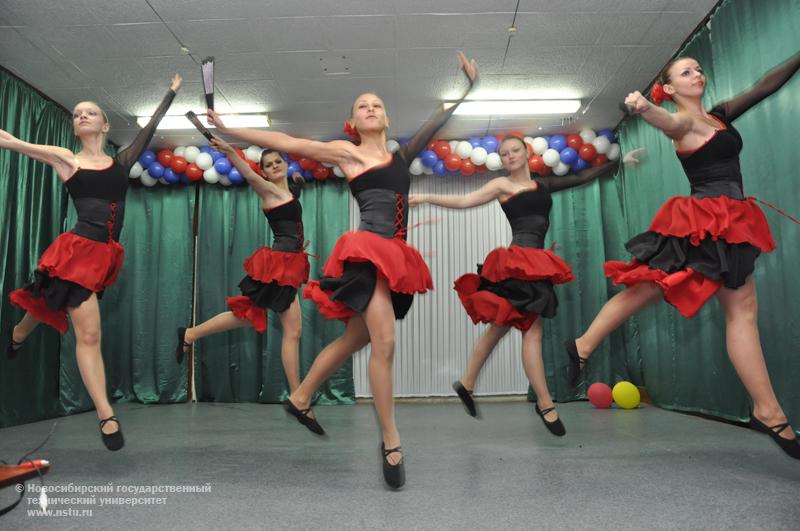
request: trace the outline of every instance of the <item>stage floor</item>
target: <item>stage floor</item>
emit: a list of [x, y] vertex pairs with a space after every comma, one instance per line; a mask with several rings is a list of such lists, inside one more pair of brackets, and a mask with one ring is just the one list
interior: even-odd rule
[[[116, 409], [126, 438], [126, 448], [114, 454], [103, 448], [93, 412], [0, 430], [0, 458], [14, 461], [39, 444], [55, 422], [59, 423], [48, 445], [35, 456], [52, 462], [44, 484], [52, 489], [49, 509], [64, 511], [57, 516], [37, 516], [38, 481], [31, 481], [23, 503], [0, 520], [0, 529], [472, 529], [797, 529], [800, 521], [800, 462], [787, 458], [767, 436], [737, 426], [649, 407], [632, 410], [596, 410], [587, 401], [558, 405], [568, 434], [561, 439], [548, 434], [529, 402], [481, 403], [482, 419], [470, 419], [457, 402], [397, 404], [397, 417], [406, 453], [407, 484], [401, 492], [386, 491], [381, 477], [377, 425], [371, 404], [316, 408], [315, 413], [329, 436], [320, 439], [286, 416], [280, 406], [252, 404], [119, 405]], [[0, 489], [0, 508], [15, 499], [13, 488]]]

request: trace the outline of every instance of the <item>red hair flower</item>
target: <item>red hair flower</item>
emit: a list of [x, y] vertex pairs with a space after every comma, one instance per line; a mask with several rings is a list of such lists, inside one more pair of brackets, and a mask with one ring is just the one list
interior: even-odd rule
[[667, 100], [672, 101], [672, 97], [664, 91], [663, 86], [659, 83], [655, 82], [650, 92], [650, 98], [655, 104], [660, 106], [663, 101]]
[[343, 132], [350, 137], [352, 141], [358, 143], [360, 140], [360, 135], [356, 129], [349, 120], [345, 120], [343, 127]]

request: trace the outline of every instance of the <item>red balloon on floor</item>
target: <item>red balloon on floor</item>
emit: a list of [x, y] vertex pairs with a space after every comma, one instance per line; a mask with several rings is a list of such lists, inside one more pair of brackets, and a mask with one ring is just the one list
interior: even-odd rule
[[604, 383], [600, 382], [597, 382], [589, 386], [587, 393], [590, 402], [596, 407], [602, 409], [610, 408], [613, 401], [612, 391], [611, 387]]

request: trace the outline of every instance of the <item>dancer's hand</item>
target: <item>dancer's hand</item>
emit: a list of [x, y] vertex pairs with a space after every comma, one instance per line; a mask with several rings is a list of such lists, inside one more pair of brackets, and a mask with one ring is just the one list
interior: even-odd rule
[[427, 202], [427, 198], [426, 194], [409, 194], [409, 206], [412, 208], [416, 207]]
[[640, 114], [648, 111], [653, 105], [653, 104], [646, 99], [638, 90], [633, 92], [629, 93], [624, 102], [632, 114]]
[[178, 93], [177, 92], [180, 88], [182, 84], [182, 77], [180, 74], [176, 73], [173, 77], [171, 82], [170, 89], [174, 92]]
[[215, 136], [210, 142], [214, 148], [218, 151], [230, 154], [235, 152], [235, 150], [230, 144], [223, 140]]
[[207, 120], [208, 124], [216, 127], [219, 131], [223, 133], [227, 131], [227, 127], [225, 125], [222, 121], [219, 114], [212, 109], [207, 109]]
[[304, 183], [305, 181], [304, 177], [301, 173], [297, 172], [294, 172], [291, 176], [295, 183]]
[[639, 159], [642, 155], [646, 153], [647, 149], [646, 147], [640, 147], [642, 148], [637, 148], [629, 152], [624, 155], [622, 160], [623, 164], [633, 166], [637, 165], [641, 162]]
[[474, 83], [478, 75], [478, 70], [476, 61], [473, 59], [469, 60], [461, 50], [457, 52], [459, 62], [462, 69], [469, 79], [470, 83]]

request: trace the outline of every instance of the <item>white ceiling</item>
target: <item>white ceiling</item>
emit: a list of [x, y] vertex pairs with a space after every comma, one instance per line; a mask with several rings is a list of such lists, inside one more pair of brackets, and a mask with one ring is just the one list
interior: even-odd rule
[[[268, 111], [274, 129], [301, 136], [323, 139], [342, 137], [341, 129], [354, 97], [369, 90], [383, 97], [392, 120], [391, 138], [411, 135], [443, 99], [457, 95], [462, 84], [454, 52], [461, 49], [478, 60], [482, 80], [470, 98], [580, 98], [583, 104], [579, 121], [565, 128], [614, 126], [622, 116], [616, 105], [629, 91], [644, 88], [718, 0], [371, 0], [0, 0], [0, 64], [69, 109], [80, 100], [96, 100], [110, 115], [113, 141], [125, 145], [138, 131], [134, 116], [151, 114], [167, 89], [172, 72], [181, 72], [185, 83], [168, 114], [204, 111], [199, 60], [208, 55], [216, 56], [216, 107], [223, 112]], [[519, 119], [453, 118], [441, 136], [459, 138], [520, 128], [526, 133], [563, 131], [561, 115]], [[156, 141], [164, 145], [201, 143], [202, 137], [189, 131], [159, 132]], [[322, 69], [342, 70], [346, 65], [349, 73], [332, 75]], [[507, 29], [513, 24], [518, 30], [509, 40]], [[181, 43], [190, 49], [190, 55], [181, 55]]]

